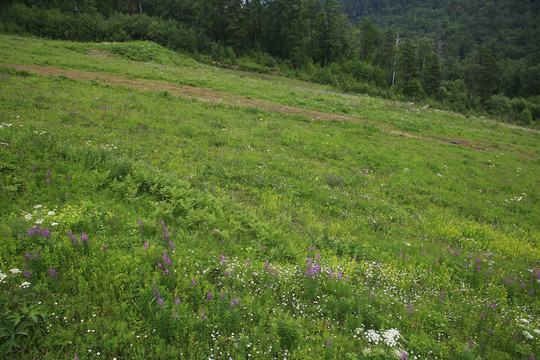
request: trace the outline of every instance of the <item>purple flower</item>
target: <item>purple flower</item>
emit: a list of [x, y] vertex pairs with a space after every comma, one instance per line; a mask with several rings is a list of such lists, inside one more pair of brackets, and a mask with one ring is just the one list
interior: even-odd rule
[[226, 254], [222, 253], [221, 260], [221, 265], [223, 265], [223, 267], [226, 263], [225, 255]]
[[192, 286], [196, 286], [196, 282], [194, 278], [192, 280]]
[[329, 347], [331, 346], [332, 342], [330, 339], [326, 342], [326, 346]]
[[208, 292], [206, 297], [208, 301], [209, 300], [212, 300], [213, 298], [212, 293], [210, 292]]
[[25, 255], [26, 260], [27, 259], [31, 259], [31, 254], [27, 253]]
[[161, 269], [163, 268], [162, 264], [158, 262], [158, 268]]
[[162, 298], [158, 298], [158, 302], [160, 306], [161, 305], [163, 308], [164, 304], [164, 300]]
[[31, 273], [29, 271], [25, 270], [24, 273], [24, 277], [27, 278], [31, 278]]
[[401, 359], [407, 360], [407, 353], [404, 351], [401, 356]]
[[251, 261], [248, 257], [247, 262], [248, 266], [251, 266]]
[[84, 242], [88, 242], [88, 238], [83, 232], [81, 236], [81, 241]]
[[148, 243], [146, 242], [144, 242], [144, 246], [147, 251], [148, 249]]
[[177, 296], [175, 299], [175, 303], [177, 306], [180, 302], [180, 300]]
[[103, 251], [105, 252], [109, 249], [108, 248], [104, 243], [102, 246]]
[[169, 245], [172, 250], [175, 246], [173, 242], [169, 240]]
[[164, 263], [168, 264], [169, 265], [171, 264], [171, 260], [170, 259], [167, 255], [166, 250], [164, 250], [164, 254], [163, 259]]
[[203, 309], [201, 313], [201, 317], [204, 321], [206, 318], [206, 316], [204, 310]]
[[50, 183], [50, 181], [48, 177], [46, 180], [47, 183]]
[[142, 225], [142, 221], [140, 219], [138, 222], [139, 227], [143, 226]]
[[50, 275], [51, 279], [52, 279], [56, 278], [57, 274], [56, 275], [56, 270], [54, 269], [50, 269]]

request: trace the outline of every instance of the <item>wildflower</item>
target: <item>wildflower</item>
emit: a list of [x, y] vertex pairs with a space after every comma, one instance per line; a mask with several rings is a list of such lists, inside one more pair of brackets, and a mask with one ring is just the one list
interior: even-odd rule
[[102, 246], [103, 251], [105, 252], [109, 249], [108, 248], [104, 243]]
[[29, 213], [24, 216], [24, 217], [26, 221], [30, 221], [32, 218], [32, 214]]
[[201, 317], [203, 320], [207, 318], [206, 317], [204, 310], [202, 310], [201, 315]]
[[24, 269], [24, 273], [23, 273], [25, 278], [31, 278], [31, 273], [29, 271], [25, 270]]
[[43, 219], [37, 219], [34, 223], [37, 225], [41, 224], [43, 221]]
[[88, 242], [88, 238], [83, 232], [81, 236], [81, 241], [84, 242]]
[[175, 246], [173, 242], [169, 240], [169, 245], [172, 250]]
[[192, 280], [192, 286], [196, 286], [196, 282], [194, 278]]
[[406, 360], [407, 358], [407, 353], [404, 351], [401, 356], [401, 360], [402, 359]]
[[7, 276], [8, 275], [4, 274], [0, 271], [0, 283], [4, 282], [3, 281]]
[[382, 336], [384, 341], [388, 346], [393, 347], [397, 345], [397, 340], [399, 339], [400, 335], [399, 331], [396, 329], [390, 329], [386, 331], [385, 330]]
[[50, 269], [50, 277], [51, 279], [55, 279], [57, 275], [56, 272], [56, 270], [54, 269]]
[[50, 181], [48, 177], [46, 180], [47, 183], [50, 183]]
[[23, 282], [20, 286], [19, 284], [19, 288], [27, 288], [32, 284], [29, 282]]
[[27, 253], [25, 255], [26, 260], [27, 259], [31, 259], [31, 254]]
[[47, 216], [50, 216], [55, 215], [55, 211], [49, 211], [47, 214]]
[[158, 302], [160, 306], [161, 305], [163, 308], [164, 304], [164, 300], [162, 298], [158, 298]]
[[42, 205], [40, 204], [38, 204], [33, 207], [36, 209], [42, 208]]
[[326, 346], [329, 347], [331, 346], [332, 342], [330, 339], [326, 342]]
[[57, 222], [53, 222], [52, 221], [51, 226], [56, 226], [59, 224]]
[[148, 249], [148, 243], [146, 242], [144, 242], [144, 246], [147, 251]]
[[209, 300], [212, 300], [213, 298], [212, 293], [210, 292], [208, 292], [206, 297], [208, 301]]
[[179, 297], [175, 298], [175, 303], [177, 306], [180, 302], [180, 299], [178, 298]]
[[14, 274], [20, 273], [21, 271], [19, 269], [15, 268], [11, 269], [9, 271]]

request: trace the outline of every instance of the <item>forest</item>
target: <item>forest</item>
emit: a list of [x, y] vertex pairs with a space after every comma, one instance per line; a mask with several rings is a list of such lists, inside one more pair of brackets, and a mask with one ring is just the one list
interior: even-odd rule
[[416, 101], [435, 107], [473, 115], [484, 115], [523, 125], [537, 125], [540, 118], [539, 5], [536, 1], [467, 1], [431, 0], [427, 1], [377, 0], [190, 0], [131, 1], [57, 0], [44, 2], [35, 0], [11, 0], [0, 5], [0, 32], [76, 41], [119, 42], [134, 40], [151, 40], [172, 50], [191, 54], [199, 61], [252, 71], [278, 73], [303, 80], [332, 85], [342, 91], [368, 94], [390, 99]]

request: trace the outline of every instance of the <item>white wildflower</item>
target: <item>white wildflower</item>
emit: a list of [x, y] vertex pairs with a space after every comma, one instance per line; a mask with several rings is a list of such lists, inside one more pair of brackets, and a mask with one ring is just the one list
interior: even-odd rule
[[56, 226], [59, 224], [57, 222], [53, 222], [52, 221], [51, 226]]
[[369, 343], [374, 342], [376, 346], [382, 339], [381, 336], [374, 330], [368, 330], [366, 336]]
[[26, 221], [30, 221], [32, 218], [32, 214], [29, 213], [24, 216], [24, 217]]
[[23, 282], [20, 286], [19, 284], [19, 288], [27, 288], [29, 287], [31, 283], [29, 282]]
[[388, 346], [393, 347], [397, 345], [397, 340], [399, 339], [400, 335], [399, 331], [395, 329], [391, 329], [384, 331], [383, 335], [384, 341]]
[[36, 209], [42, 208], [42, 205], [40, 204], [38, 204], [33, 207]]
[[526, 318], [521, 318], [520, 321], [524, 323], [529, 324], [529, 320], [525, 319]]
[[540, 334], [540, 329], [534, 329], [533, 332], [537, 334]]
[[4, 282], [3, 281], [7, 276], [7, 274], [3, 274], [0, 270], [0, 282]]
[[38, 225], [42, 223], [43, 221], [43, 219], [37, 219], [34, 223]]
[[534, 339], [534, 337], [527, 331], [523, 331], [523, 333], [527, 339]]
[[21, 272], [20, 269], [14, 268], [12, 269], [9, 270], [9, 271], [14, 274], [20, 273]]
[[52, 210], [48, 212], [47, 215], [48, 216], [50, 216], [55, 215], [55, 211], [52, 211]]

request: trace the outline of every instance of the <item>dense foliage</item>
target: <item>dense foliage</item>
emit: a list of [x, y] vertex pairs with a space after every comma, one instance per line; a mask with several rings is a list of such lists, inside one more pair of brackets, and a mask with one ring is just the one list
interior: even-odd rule
[[313, 359], [533, 359], [540, 351], [540, 197], [538, 185], [539, 133], [532, 129], [373, 97], [336, 92], [324, 86], [275, 75], [264, 75], [213, 67], [149, 42], [79, 43], [0, 35], [0, 65], [0, 91], [0, 351], [4, 359]]
[[[389, 98], [423, 100], [435, 106], [462, 112], [487, 112], [491, 115], [524, 124], [531, 124], [540, 117], [540, 66], [538, 60], [538, 5], [531, 1], [502, 1], [498, 3], [478, 1], [344, 1], [344, 7], [335, 0], [304, 0], [242, 1], [238, 0], [162, 1], [22, 1], [3, 1], [1, 30], [10, 33], [28, 33], [49, 38], [82, 41], [107, 41], [152, 40], [171, 49], [184, 51], [225, 64], [242, 65], [241, 58], [254, 60], [255, 64], [246, 68], [262, 71], [277, 67], [284, 73], [306, 80], [332, 85], [344, 91], [371, 94]], [[341, 11], [346, 11], [354, 21], [350, 22]]]

